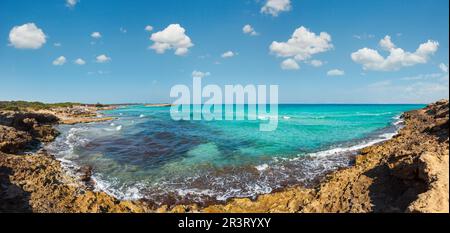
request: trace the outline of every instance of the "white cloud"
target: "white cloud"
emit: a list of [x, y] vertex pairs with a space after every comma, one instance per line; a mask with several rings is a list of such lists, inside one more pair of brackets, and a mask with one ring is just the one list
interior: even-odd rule
[[312, 60], [308, 62], [309, 64], [315, 67], [319, 67], [323, 65], [323, 62], [319, 60]]
[[126, 29], [122, 27], [119, 28], [119, 29], [121, 33], [125, 33], [123, 34], [127, 33], [127, 29]]
[[100, 32], [93, 32], [91, 35], [92, 38], [96, 39], [100, 39], [102, 36]]
[[327, 76], [342, 76], [346, 73], [342, 70], [338, 69], [331, 69], [333, 70], [329, 70], [327, 73]]
[[80, 1], [78, 0], [66, 0], [66, 6], [71, 8], [75, 7], [75, 5]]
[[285, 60], [281, 63], [281, 68], [284, 70], [296, 70], [300, 69], [300, 67], [297, 62], [293, 59], [291, 58], [289, 58]]
[[391, 41], [391, 37], [388, 35], [387, 35], [382, 39], [381, 39], [379, 43], [380, 47], [384, 49], [385, 50], [390, 51], [390, 50], [395, 48], [396, 47], [394, 43]]
[[[441, 74], [441, 77], [435, 77], [426, 79], [422, 79], [422, 77], [435, 76], [435, 74], [427, 74], [423, 75], [418, 75], [419, 79], [402, 79], [398, 83], [388, 80], [382, 81], [370, 84], [365, 88], [361, 90], [364, 96], [375, 95], [379, 99], [386, 102], [421, 103], [430, 103], [440, 99], [447, 98], [449, 95], [448, 76]], [[419, 80], [417, 81], [410, 82], [413, 80]]]
[[104, 54], [100, 55], [96, 57], [96, 62], [99, 63], [105, 63], [111, 61], [111, 58]]
[[267, 0], [265, 4], [261, 9], [261, 13], [265, 14], [269, 14], [275, 17], [277, 16], [282, 12], [286, 12], [291, 10], [292, 8], [290, 0]]
[[51, 63], [55, 66], [61, 66], [65, 64], [67, 60], [66, 59], [64, 56], [61, 56], [57, 58]]
[[325, 52], [333, 48], [333, 46], [331, 43], [331, 37], [327, 32], [322, 32], [318, 35], [311, 31], [303, 26], [296, 29], [291, 38], [286, 42], [281, 42], [273, 41], [270, 47], [270, 51], [280, 57], [292, 57], [296, 60], [300, 61], [309, 59], [313, 55], [319, 53]]
[[152, 34], [150, 38], [154, 43], [150, 48], [156, 50], [156, 53], [163, 54], [167, 50], [171, 50], [171, 49], [175, 50], [175, 55], [184, 55], [189, 52], [189, 48], [193, 47], [194, 45], [189, 37], [185, 33], [185, 29], [178, 24], [171, 24], [163, 30]]
[[210, 72], [206, 72], [196, 71], [196, 70], [192, 72], [192, 77], [197, 78], [203, 78], [211, 75]]
[[255, 36], [260, 34], [258, 33], [257, 33], [251, 25], [248, 24], [244, 26], [242, 30], [244, 34], [248, 34], [252, 36]]
[[434, 54], [438, 50], [439, 44], [438, 42], [430, 40], [420, 45], [415, 52], [408, 52], [396, 47], [394, 43], [391, 41], [391, 37], [387, 36], [378, 42], [382, 48], [389, 51], [389, 55], [385, 58], [381, 55], [376, 50], [367, 48], [363, 48], [351, 54], [352, 60], [357, 63], [363, 65], [363, 70], [386, 71], [391, 71], [398, 70], [404, 67], [415, 66], [413, 65], [427, 63], [429, 59], [429, 56]]
[[42, 47], [46, 42], [46, 36], [43, 31], [39, 28], [33, 23], [28, 23], [20, 26], [14, 26], [11, 30], [9, 34], [9, 40], [11, 45], [16, 48], [21, 49], [38, 49]]
[[149, 25], [147, 25], [144, 30], [149, 32], [153, 31], [153, 26]]
[[315, 54], [325, 52], [333, 48], [333, 46], [331, 43], [331, 37], [327, 32], [322, 32], [318, 35], [311, 31], [303, 26], [296, 29], [289, 40], [286, 42], [281, 42], [273, 41], [270, 46], [270, 51], [274, 54], [279, 57], [292, 58], [298, 61], [304, 61], [309, 59]]
[[220, 56], [223, 58], [230, 58], [236, 56], [234, 55], [238, 55], [237, 54], [231, 51], [228, 51], [224, 53]]
[[58, 42], [53, 44], [55, 47], [61, 47], [62, 45], [62, 44]]
[[439, 64], [439, 68], [440, 68], [442, 72], [447, 73], [449, 72], [449, 68], [448, 65], [444, 64], [445, 63], [441, 63]]
[[421, 74], [413, 76], [409, 76], [398, 79], [404, 81], [421, 80], [432, 80], [437, 79], [443, 77], [443, 74], [441, 73], [431, 73], [429, 74]]
[[85, 60], [84, 60], [80, 58], [77, 59], [73, 62], [78, 65], [85, 65], [86, 64]]

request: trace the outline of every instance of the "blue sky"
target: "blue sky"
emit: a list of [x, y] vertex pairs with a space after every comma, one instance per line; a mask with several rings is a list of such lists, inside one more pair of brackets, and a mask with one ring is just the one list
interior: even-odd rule
[[[170, 89], [174, 84], [191, 84], [194, 70], [208, 75], [203, 80], [203, 84], [279, 84], [279, 102], [286, 103], [426, 103], [442, 98], [448, 98], [449, 0], [377, 0], [369, 1], [347, 0], [183, 0], [147, 1], [93, 0], [48, 0], [44, 1], [22, 0], [1, 0], [0, 5], [0, 100], [32, 100], [48, 102], [70, 101], [111, 103], [140, 102], [154, 103], [174, 101], [169, 97]], [[153, 31], [145, 31], [146, 25], [152, 25]], [[222, 57], [228, 51], [234, 54], [230, 57]], [[251, 26], [245, 33], [243, 29], [246, 24]], [[93, 32], [98, 32], [101, 37], [94, 38]], [[289, 41], [297, 29], [297, 35]]]

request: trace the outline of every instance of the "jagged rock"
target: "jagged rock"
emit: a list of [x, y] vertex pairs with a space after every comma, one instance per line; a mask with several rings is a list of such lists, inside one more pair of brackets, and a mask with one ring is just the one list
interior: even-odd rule
[[27, 145], [31, 143], [32, 139], [32, 138], [28, 133], [14, 129], [15, 128], [0, 125], [0, 151], [7, 153], [17, 153], [23, 150]]
[[[121, 201], [103, 192], [98, 192], [85, 190], [85, 186], [80, 184], [75, 178], [70, 176], [64, 171], [59, 162], [50, 156], [46, 156], [42, 153], [37, 155], [19, 155], [4, 154], [0, 151], [0, 181], [2, 186], [0, 186], [0, 212], [24, 212], [23, 205], [34, 212], [53, 213], [64, 213], [68, 212], [77, 213], [112, 212], [150, 212], [151, 210], [141, 203], [126, 201]], [[11, 202], [13, 198], [15, 202]]]
[[22, 112], [0, 112], [0, 124], [12, 127], [26, 131], [31, 129], [35, 123], [42, 124], [54, 124], [59, 121], [58, 117], [51, 114], [36, 113]]
[[32, 113], [14, 112], [0, 112], [0, 125], [12, 127], [20, 131], [24, 131], [29, 133], [33, 138], [42, 142], [49, 142], [54, 140], [59, 133], [52, 125], [58, 122], [59, 120], [56, 116], [49, 114]]
[[80, 173], [80, 180], [85, 184], [88, 189], [93, 190], [95, 186], [95, 181], [92, 179], [93, 169], [91, 166], [81, 166], [83, 167], [79, 168], [78, 173]]

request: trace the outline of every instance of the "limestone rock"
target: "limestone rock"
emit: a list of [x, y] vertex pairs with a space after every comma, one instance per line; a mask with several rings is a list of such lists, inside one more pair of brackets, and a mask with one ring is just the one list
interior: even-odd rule
[[0, 151], [7, 153], [17, 153], [21, 151], [32, 141], [32, 137], [27, 133], [23, 131], [19, 131], [11, 127], [4, 126], [0, 125]]

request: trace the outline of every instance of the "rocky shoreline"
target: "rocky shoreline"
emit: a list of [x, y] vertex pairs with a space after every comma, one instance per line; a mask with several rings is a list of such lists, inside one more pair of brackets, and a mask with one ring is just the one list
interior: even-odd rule
[[49, 213], [56, 212], [60, 213], [71, 212], [145, 212], [150, 210], [144, 208], [145, 205], [138, 205], [125, 201], [120, 201], [102, 192], [96, 192], [92, 190], [92, 182], [89, 168], [81, 168], [80, 173], [85, 174], [79, 177], [73, 177], [67, 174], [62, 167], [59, 161], [42, 149], [30, 154], [25, 154], [24, 151], [28, 151], [34, 148], [39, 148], [39, 144], [53, 141], [60, 134], [53, 128], [57, 124], [70, 124], [106, 121], [112, 119], [98, 116], [96, 111], [111, 107], [97, 107], [78, 106], [69, 108], [58, 108], [49, 110], [27, 111], [0, 111], [0, 212], [38, 212]]
[[46, 110], [35, 112], [23, 112], [0, 111], [0, 212], [67, 212], [72, 213], [83, 212], [257, 212], [301, 212], [305, 213], [334, 212], [449, 212], [448, 185], [449, 166], [448, 162], [449, 152], [449, 104], [446, 99], [428, 106], [424, 109], [408, 112], [403, 115], [405, 126], [394, 138], [383, 143], [365, 148], [356, 156], [355, 165], [329, 174], [317, 187], [310, 189], [299, 187], [288, 188], [282, 191], [259, 196], [255, 201], [245, 198], [236, 198], [223, 205], [213, 205], [203, 208], [196, 205], [186, 205], [153, 207], [144, 200], [136, 201], [121, 201], [105, 193], [92, 190], [89, 168], [81, 168], [81, 177], [73, 177], [67, 174], [57, 160], [43, 150], [30, 154], [22, 154], [25, 150], [34, 147], [38, 144], [52, 141], [59, 133], [52, 127], [59, 123], [72, 124], [111, 120], [97, 115], [98, 107], [82, 107]]

